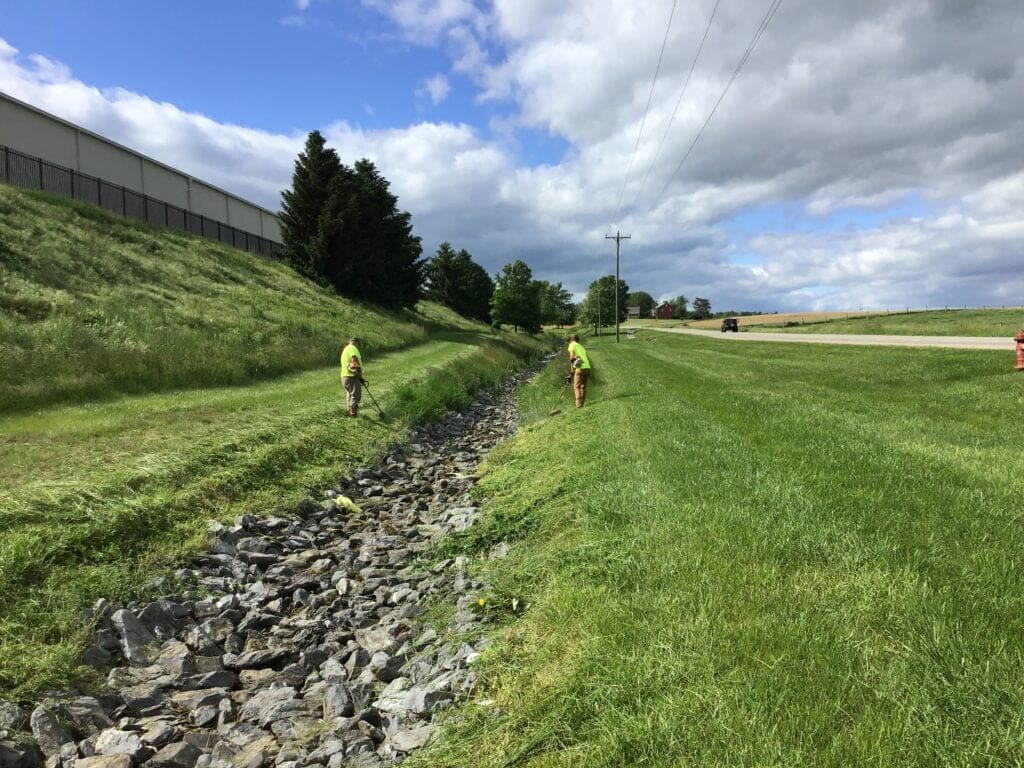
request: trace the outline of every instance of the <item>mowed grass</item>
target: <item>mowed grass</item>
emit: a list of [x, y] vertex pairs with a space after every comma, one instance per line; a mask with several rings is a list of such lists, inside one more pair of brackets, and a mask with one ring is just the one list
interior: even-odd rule
[[[764, 344], [739, 348], [715, 340], [639, 333], [635, 341], [589, 343], [596, 378], [586, 409], [575, 411], [564, 396], [561, 415], [546, 416], [558, 399], [560, 364], [522, 394], [528, 422], [515, 442], [492, 454], [480, 489], [487, 519], [460, 539], [457, 549], [473, 554], [504, 538], [513, 542], [511, 556], [491, 564], [488, 610], [505, 620], [496, 643], [480, 662], [489, 704], [467, 708], [436, 746], [408, 761], [411, 766], [1010, 766], [1024, 761], [1024, 435], [1024, 378], [1008, 370], [1003, 355], [984, 352]], [[516, 597], [528, 606], [521, 616], [511, 610]]]
[[466, 404], [474, 390], [496, 384], [543, 352], [542, 342], [522, 337], [449, 332], [434, 340], [397, 353], [381, 355], [365, 346], [366, 375], [386, 417], [381, 419], [365, 394], [360, 420], [347, 419], [336, 366], [248, 386], [188, 390], [0, 417], [0, 698], [30, 699], [46, 687], [63, 686], [84, 670], [75, 668], [89, 629], [77, 616], [98, 597], [124, 598], [146, 594], [146, 584], [167, 573], [199, 547], [208, 519], [229, 520], [238, 513], [290, 513], [309, 488], [329, 484], [348, 468], [374, 459], [390, 444], [402, 439], [411, 423], [436, 418], [447, 409]]
[[339, 334], [359, 335], [377, 350], [397, 349], [427, 341], [432, 326], [468, 331], [481, 328], [438, 306], [423, 305], [418, 312], [387, 313], [351, 302], [316, 285], [286, 266], [198, 237], [117, 217], [92, 206], [0, 184], [0, 392], [0, 413], [32, 409], [43, 405], [200, 386], [241, 384], [332, 364], [338, 355]]

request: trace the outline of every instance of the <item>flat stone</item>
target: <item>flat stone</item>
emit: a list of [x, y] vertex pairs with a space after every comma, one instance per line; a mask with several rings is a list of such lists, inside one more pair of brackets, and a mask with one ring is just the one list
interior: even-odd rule
[[307, 708], [305, 702], [296, 698], [296, 689], [286, 686], [281, 687], [264, 689], [258, 692], [243, 705], [239, 714], [240, 719], [259, 722], [260, 727], [268, 728], [273, 722], [299, 714], [307, 714]]
[[168, 768], [194, 768], [198, 759], [202, 753], [199, 749], [185, 742], [177, 742], [164, 747], [159, 751], [147, 762], [147, 766], [162, 766]]
[[101, 732], [95, 741], [94, 748], [97, 754], [104, 755], [125, 754], [137, 761], [141, 760], [147, 750], [138, 733], [112, 728]]
[[275, 666], [287, 661], [297, 659], [297, 651], [281, 648], [252, 651], [240, 654], [225, 654], [223, 658], [223, 664], [225, 668], [230, 670], [261, 669]]
[[356, 630], [355, 635], [356, 642], [370, 654], [372, 655], [378, 652], [392, 653], [398, 647], [399, 642], [387, 628], [375, 627]]
[[407, 753], [420, 748], [428, 744], [435, 734], [435, 725], [422, 723], [399, 731], [389, 737], [389, 741], [396, 751]]
[[132, 759], [128, 754], [118, 753], [119, 754], [99, 755], [77, 759], [75, 762], [75, 768], [132, 768]]

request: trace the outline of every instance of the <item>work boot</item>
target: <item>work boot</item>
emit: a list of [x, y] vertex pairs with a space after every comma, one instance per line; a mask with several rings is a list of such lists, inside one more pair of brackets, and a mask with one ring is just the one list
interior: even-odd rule
[[358, 415], [358, 406], [354, 406], [351, 410], [351, 416], [353, 417], [357, 417]]
[[349, 407], [347, 410], [347, 414], [345, 414], [349, 417], [353, 417], [356, 415], [353, 408]]

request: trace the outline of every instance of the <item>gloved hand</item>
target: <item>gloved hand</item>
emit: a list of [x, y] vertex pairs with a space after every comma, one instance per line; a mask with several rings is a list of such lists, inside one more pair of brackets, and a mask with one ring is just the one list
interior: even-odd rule
[[564, 377], [563, 381], [567, 383], [573, 380], [573, 373], [569, 373]]
[[361, 384], [366, 385], [368, 385], [368, 379], [367, 381], [364, 377], [360, 376], [360, 380]]

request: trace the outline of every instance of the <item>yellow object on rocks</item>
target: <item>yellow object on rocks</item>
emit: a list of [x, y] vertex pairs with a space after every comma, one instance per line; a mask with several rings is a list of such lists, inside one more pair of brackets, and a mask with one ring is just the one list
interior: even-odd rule
[[361, 513], [362, 511], [360, 507], [348, 497], [341, 495], [335, 497], [336, 504], [341, 508], [350, 511], [350, 512]]

